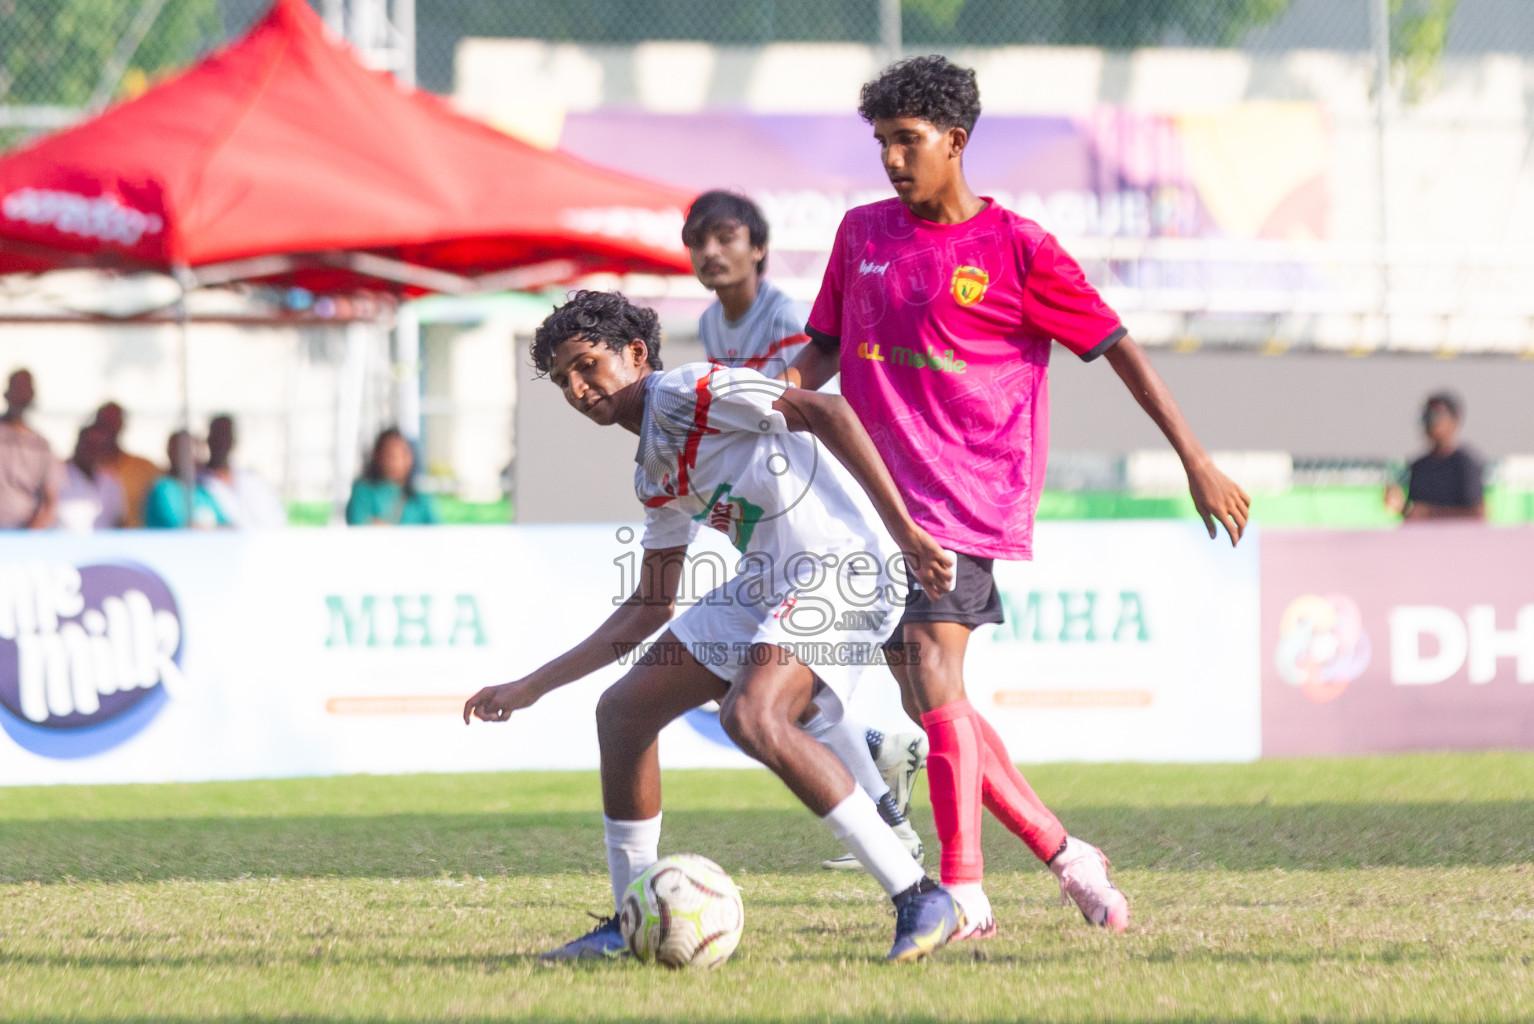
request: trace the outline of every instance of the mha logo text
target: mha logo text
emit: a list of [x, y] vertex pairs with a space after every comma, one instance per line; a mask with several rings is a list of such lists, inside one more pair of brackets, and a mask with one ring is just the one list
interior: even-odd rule
[[487, 646], [488, 640], [477, 598], [470, 594], [457, 594], [447, 597], [428, 594], [364, 594], [353, 599], [343, 595], [328, 595], [325, 599], [329, 622], [325, 646], [329, 648], [377, 648]]
[[23, 747], [50, 757], [83, 757], [117, 745], [142, 728], [183, 681], [178, 661], [183, 633], [174, 598], [165, 582], [144, 567], [121, 565], [75, 566], [39, 563], [0, 565], [0, 724]]

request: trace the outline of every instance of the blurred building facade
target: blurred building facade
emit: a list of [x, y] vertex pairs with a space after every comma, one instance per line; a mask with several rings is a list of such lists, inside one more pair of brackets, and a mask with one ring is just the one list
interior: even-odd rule
[[[1217, 5], [1198, 0], [1136, 5], [988, 0], [725, 0], [705, 5], [414, 0], [414, 74], [423, 87], [450, 94], [459, 108], [529, 140], [682, 185], [741, 187], [760, 201], [773, 225], [773, 278], [801, 298], [812, 298], [837, 220], [848, 206], [886, 195], [875, 152], [855, 114], [857, 88], [893, 54], [940, 50], [978, 69], [986, 109], [970, 161], [976, 186], [1055, 230], [1158, 359], [1199, 430], [1217, 447], [1321, 459], [1388, 460], [1416, 445], [1412, 414], [1426, 391], [1455, 386], [1470, 402], [1469, 437], [1494, 458], [1534, 451], [1534, 413], [1521, 398], [1534, 381], [1534, 23], [1523, 0], [1403, 4], [1392, 33], [1431, 41], [1398, 48], [1381, 130], [1368, 4], [1302, 0]], [[198, 417], [229, 411], [241, 421], [241, 457], [296, 500], [327, 501], [356, 469], [335, 453], [361, 449], [376, 427], [419, 410], [423, 464], [443, 486], [480, 499], [499, 492], [518, 445], [544, 451], [564, 433], [554, 406], [547, 417], [515, 413], [527, 334], [558, 294], [527, 299], [429, 302], [409, 313], [424, 325], [416, 356], [391, 347], [386, 328], [193, 326], [190, 379]], [[9, 139], [74, 118], [241, 29], [265, 6], [252, 0], [70, 0], [99, 14], [92, 38], [53, 47], [55, 0], [19, 0], [4, 41], [12, 60], [0, 85], [0, 129]], [[111, 397], [130, 409], [129, 447], [156, 457], [179, 418], [174, 328], [163, 326], [0, 326], [0, 370], [29, 364], [39, 379], [38, 425], [61, 453], [95, 405]], [[1057, 362], [1055, 445], [1086, 480], [1129, 485], [1129, 453], [1159, 442], [1105, 372]], [[604, 280], [659, 304], [678, 355], [708, 297], [692, 280]], [[312, 0], [343, 29], [362, 0]], [[340, 416], [347, 390], [360, 391], [359, 415]]]

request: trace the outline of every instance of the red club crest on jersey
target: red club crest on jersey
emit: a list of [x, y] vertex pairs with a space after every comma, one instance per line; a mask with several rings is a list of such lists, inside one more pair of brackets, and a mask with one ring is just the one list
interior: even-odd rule
[[951, 291], [956, 301], [962, 306], [969, 307], [981, 301], [989, 284], [989, 275], [980, 268], [965, 265], [957, 267], [952, 278]]

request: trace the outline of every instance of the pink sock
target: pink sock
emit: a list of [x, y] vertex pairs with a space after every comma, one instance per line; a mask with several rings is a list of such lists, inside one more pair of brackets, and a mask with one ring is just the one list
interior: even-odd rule
[[960, 700], [922, 714], [921, 723], [929, 738], [928, 772], [930, 797], [936, 829], [941, 846], [940, 877], [944, 884], [979, 883], [983, 877], [983, 858], [981, 848], [981, 812], [982, 770], [985, 744], [975, 722], [978, 717], [967, 700]]
[[984, 806], [1042, 860], [1046, 862], [1058, 852], [1068, 834], [1056, 817], [1039, 799], [1013, 763], [1000, 736], [983, 717], [976, 713], [972, 715], [981, 736], [983, 793]]

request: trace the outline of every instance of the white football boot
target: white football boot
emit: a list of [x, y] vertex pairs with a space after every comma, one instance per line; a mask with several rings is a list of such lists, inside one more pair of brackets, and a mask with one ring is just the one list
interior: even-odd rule
[[1127, 927], [1129, 916], [1127, 898], [1110, 882], [1107, 871], [1110, 862], [1100, 849], [1074, 837], [1067, 837], [1065, 848], [1048, 864], [1059, 880], [1062, 905], [1068, 905], [1068, 899], [1074, 901], [1088, 923], [1122, 933]]

